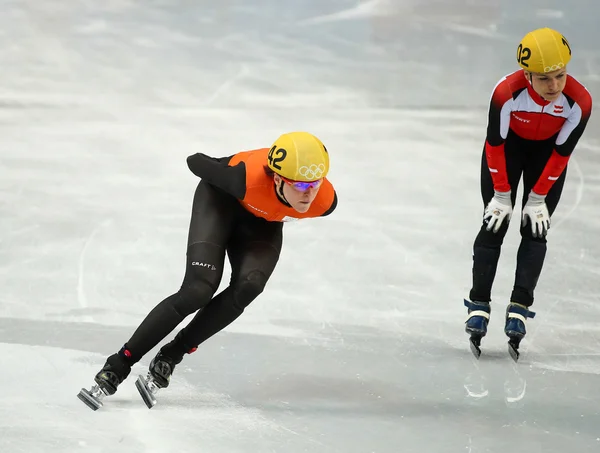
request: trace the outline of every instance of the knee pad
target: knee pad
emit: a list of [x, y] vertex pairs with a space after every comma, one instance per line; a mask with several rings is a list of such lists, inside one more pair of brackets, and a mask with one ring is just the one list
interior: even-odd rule
[[263, 292], [268, 278], [262, 271], [254, 270], [249, 273], [243, 279], [239, 280], [232, 285], [235, 293], [235, 306], [242, 310], [246, 307]]
[[206, 306], [212, 298], [216, 290], [211, 284], [204, 280], [200, 279], [195, 279], [190, 281], [184, 281], [178, 293], [178, 296], [173, 303], [173, 307], [183, 318], [193, 313]]

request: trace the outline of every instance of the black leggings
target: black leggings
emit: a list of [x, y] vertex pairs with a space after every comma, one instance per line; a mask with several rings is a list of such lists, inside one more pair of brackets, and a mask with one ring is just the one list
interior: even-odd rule
[[[540, 176], [553, 150], [555, 137], [549, 140], [536, 142], [523, 140], [510, 130], [505, 145], [506, 165], [511, 192], [513, 209], [516, 203], [517, 188], [522, 176], [524, 188], [521, 206], [525, 205], [530, 192]], [[547, 246], [546, 238], [533, 238], [530, 223], [520, 227], [521, 241], [518, 251], [514, 285], [510, 301], [531, 307], [534, 300], [534, 291], [543, 267]], [[491, 301], [491, 292], [503, 241], [508, 229], [508, 222], [504, 222], [497, 234], [486, 230], [487, 225], [483, 223], [474, 242], [473, 255], [473, 285], [469, 296], [471, 300], [487, 302]], [[481, 173], [481, 189], [484, 208], [494, 196], [494, 189], [484, 149], [482, 158]], [[566, 176], [566, 169], [554, 184], [545, 199], [550, 216], [554, 212], [559, 202]], [[513, 221], [521, 224], [520, 212], [513, 212]]]
[[[278, 261], [282, 245], [282, 223], [266, 221], [247, 212], [235, 198], [201, 181], [195, 191], [188, 240], [186, 270], [182, 285], [178, 292], [166, 298], [149, 313], [125, 345], [130, 355], [129, 362], [133, 364], [138, 361], [181, 323], [190, 314], [198, 312], [189, 324], [180, 331], [170, 346], [181, 356], [227, 326], [242, 314], [244, 310], [263, 290]], [[222, 278], [227, 253], [231, 267], [231, 279], [228, 287], [214, 298]]]

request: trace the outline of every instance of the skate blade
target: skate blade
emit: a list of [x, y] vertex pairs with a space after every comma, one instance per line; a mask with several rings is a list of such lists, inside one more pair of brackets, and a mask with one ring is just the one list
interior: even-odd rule
[[471, 351], [477, 360], [478, 359], [479, 359], [481, 355], [480, 343], [481, 339], [472, 337], [469, 340], [470, 347]]
[[104, 406], [101, 400], [95, 397], [86, 389], [82, 388], [80, 392], [76, 396], [91, 409], [95, 411]]
[[150, 389], [146, 380], [142, 375], [139, 375], [135, 383], [137, 389], [144, 402], [149, 409], [153, 408], [157, 402], [151, 389]]
[[518, 346], [513, 343], [512, 344], [509, 340], [508, 345], [508, 351], [511, 357], [514, 361], [518, 363], [518, 360], [520, 356], [520, 354], [518, 350]]

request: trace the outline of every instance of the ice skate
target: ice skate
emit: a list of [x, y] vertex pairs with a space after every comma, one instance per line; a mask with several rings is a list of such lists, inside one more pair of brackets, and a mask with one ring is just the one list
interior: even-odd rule
[[508, 348], [509, 353], [515, 362], [517, 362], [520, 354], [518, 350], [520, 343], [526, 334], [525, 322], [527, 318], [534, 318], [535, 313], [529, 310], [526, 306], [512, 302], [507, 306], [506, 315], [505, 334], [509, 337]]
[[468, 309], [468, 317], [466, 323], [465, 331], [470, 335], [470, 347], [472, 352], [477, 359], [480, 357], [481, 353], [480, 344], [481, 346], [481, 340], [487, 333], [487, 328], [490, 317], [491, 309], [489, 302], [470, 301], [465, 298], [464, 304]]
[[148, 373], [146, 377], [139, 375], [136, 383], [136, 387], [148, 408], [151, 409], [157, 402], [155, 396], [159, 389], [168, 387], [171, 376], [177, 363], [175, 360], [159, 352], [150, 364]]
[[107, 396], [113, 395], [122, 381], [126, 379], [130, 372], [130, 367], [117, 353], [108, 358], [104, 366], [96, 375], [94, 379], [94, 383], [89, 390], [82, 388], [78, 394], [78, 398], [94, 411], [103, 407], [103, 399]]

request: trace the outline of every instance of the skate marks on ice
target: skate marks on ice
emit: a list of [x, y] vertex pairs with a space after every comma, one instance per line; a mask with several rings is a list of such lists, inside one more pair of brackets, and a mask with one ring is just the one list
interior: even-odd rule
[[[501, 360], [490, 360], [484, 371], [489, 395], [474, 405], [465, 395], [464, 386], [468, 352], [456, 350], [436, 339], [397, 337], [395, 342], [391, 335], [365, 329], [361, 336], [345, 337], [345, 347], [331, 345], [323, 349], [313, 342], [310, 348], [296, 346], [297, 338], [269, 347], [270, 368], [267, 374], [256, 372], [260, 379], [247, 387], [237, 387], [233, 396], [245, 406], [257, 407], [279, 419], [286, 419], [294, 431], [301, 431], [299, 424], [308, 425], [319, 434], [319, 439], [329, 439], [331, 419], [339, 420], [347, 428], [353, 420], [362, 419], [363, 425], [359, 430], [415, 445], [434, 429], [449, 443], [434, 451], [456, 451], [466, 435], [472, 434], [478, 445], [485, 445], [475, 431], [471, 433], [474, 418], [482, 429], [491, 431], [494, 426], [497, 433], [489, 438], [491, 451], [509, 449], [509, 439], [516, 434], [522, 440], [523, 448], [539, 448], [540, 444], [550, 451], [559, 444], [565, 448], [572, 444], [576, 431], [584, 435], [576, 444], [596, 447], [597, 409], [592, 401], [581, 405], [572, 398], [583, 388], [564, 391], [571, 377], [568, 373], [549, 374], [536, 369], [516, 370], [505, 352]], [[249, 337], [245, 342], [252, 350], [261, 349], [252, 345], [256, 341], [262, 342], [268, 339]], [[582, 381], [589, 391], [593, 388], [594, 377], [589, 376]], [[546, 439], [539, 439], [538, 430], [542, 428], [547, 431]], [[388, 423], [397, 431], [390, 434]], [[352, 438], [352, 432], [344, 432], [345, 436]], [[337, 330], [344, 333], [344, 328], [337, 325]]]
[[[433, 429], [447, 442], [434, 451], [460, 451], [466, 436], [472, 436], [474, 444], [492, 448], [509, 447], [507, 441], [518, 434], [524, 447], [548, 446], [574, 447], [589, 452], [597, 429], [597, 403], [588, 396], [596, 394], [596, 375], [531, 369], [527, 377], [526, 406], [508, 411], [504, 390], [511, 359], [482, 361], [480, 365], [491, 365], [482, 370], [489, 394], [474, 405], [465, 394], [465, 378], [471, 355], [462, 342], [454, 347], [441, 338], [389, 332], [362, 326], [334, 326], [339, 339], [318, 338], [305, 323], [306, 338], [227, 333], [215, 336], [177, 368], [170, 387], [159, 392], [157, 406], [148, 411], [135, 388], [133, 377], [146, 372], [147, 360], [134, 367], [131, 376], [113, 396], [106, 398], [104, 408], [93, 413], [74, 396], [81, 387], [90, 383], [108, 352], [106, 338], [126, 337], [129, 329], [87, 324], [19, 320], [0, 318], [0, 343], [0, 353], [11, 363], [35, 363], [35, 374], [23, 366], [10, 373], [10, 382], [0, 382], [0, 389], [10, 389], [10, 396], [1, 410], [0, 426], [5, 426], [1, 442], [14, 442], [36, 424], [42, 427], [40, 436], [47, 435], [62, 447], [78, 447], [72, 443], [119, 442], [137, 453], [174, 441], [180, 451], [189, 451], [201, 441], [208, 451], [240, 451], [244, 444], [262, 452], [285, 444], [288, 452], [339, 451], [351, 452], [388, 451], [391, 444], [420, 445]], [[474, 416], [490, 436], [487, 440], [470, 431]], [[193, 439], [172, 434], [191, 422], [195, 425]], [[38, 436], [29, 439], [33, 452], [45, 441]], [[539, 441], [539, 426], [549, 432]], [[491, 427], [503, 426], [502, 437]], [[167, 410], [169, 417], [152, 415]], [[98, 440], [100, 430], [109, 436]], [[575, 432], [582, 434], [574, 440]]]
[[[435, 1], [429, 0], [405, 0], [401, 2], [390, 0], [369, 0], [348, 2], [345, 8], [326, 14], [300, 21], [300, 25], [312, 25], [333, 23], [343, 21], [373, 20], [377, 26], [385, 32], [393, 29], [392, 22], [396, 23], [396, 28], [404, 29], [408, 27], [419, 29], [426, 27], [439, 27], [467, 34], [499, 39], [505, 37], [497, 33], [498, 18], [501, 12], [499, 5], [485, 5], [466, 0]], [[382, 33], [378, 29], [375, 33]]]
[[354, 20], [358, 20], [371, 17], [383, 17], [391, 13], [392, 11], [389, 0], [367, 0], [367, 1], [347, 3], [346, 8], [337, 11], [313, 17], [300, 21], [299, 25], [325, 24], [331, 22]]
[[[124, 451], [135, 453], [158, 451], [197, 452], [201, 443], [203, 451], [225, 452], [242, 450], [244, 442], [256, 447], [254, 451], [270, 451], [278, 445], [284, 444], [290, 433], [284, 428], [262, 416], [257, 409], [242, 407], [225, 394], [205, 388], [200, 391], [186, 384], [185, 380], [178, 380], [176, 392], [171, 392], [163, 408], [157, 407], [150, 413], [137, 393], [131, 380], [127, 381], [102, 409], [96, 412], [90, 411], [74, 396], [75, 382], [87, 382], [94, 374], [103, 357], [95, 356], [93, 366], [90, 357], [80, 352], [47, 347], [0, 344], [0, 352], [7, 363], [21, 363], [10, 371], [10, 382], [2, 382], [6, 377], [5, 373], [1, 379], [0, 430], [0, 451], [36, 453], [89, 451], [93, 452]], [[184, 436], [176, 434], [193, 422], [194, 428]], [[155, 411], [168, 410], [168, 418], [163, 414], [157, 417]]]
[[487, 379], [483, 373], [477, 358], [472, 358], [472, 370], [466, 374], [464, 386], [467, 393], [468, 397], [478, 400], [487, 397], [489, 394]]
[[482, 400], [481, 404], [486, 404], [483, 400], [491, 396], [503, 398], [508, 407], [524, 407], [527, 388], [527, 378], [531, 369], [529, 365], [515, 363], [507, 354], [491, 352], [479, 359], [472, 357], [470, 370], [465, 377], [464, 387], [467, 397], [471, 400], [478, 401]]

